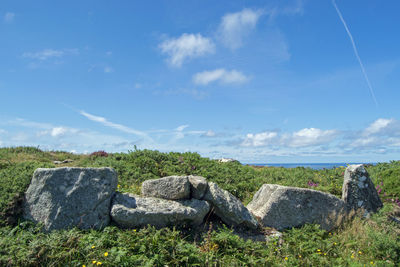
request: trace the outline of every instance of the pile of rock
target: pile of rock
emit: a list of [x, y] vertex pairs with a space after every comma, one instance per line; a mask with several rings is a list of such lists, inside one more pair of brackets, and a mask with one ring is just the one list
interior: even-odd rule
[[115, 192], [117, 185], [117, 176], [114, 170], [110, 168], [70, 168], [65, 167], [50, 169], [37, 169], [34, 174], [30, 185], [25, 195], [24, 212], [24, 218], [43, 223], [45, 230], [62, 229], [74, 227], [85, 229], [91, 228], [100, 229], [106, 226], [112, 220], [118, 225], [125, 228], [136, 228], [150, 224], [159, 227], [178, 225], [198, 225], [202, 223], [211, 209], [227, 224], [233, 226], [245, 226], [255, 230], [258, 226], [258, 222], [242, 203], [235, 197], [227, 191], [220, 188], [214, 183], [208, 183], [205, 178], [198, 176], [172, 176], [142, 182], [142, 196], [121, 193]]
[[43, 223], [45, 231], [75, 227], [100, 229], [106, 226], [112, 220], [119, 226], [125, 228], [135, 228], [150, 225], [160, 227], [180, 225], [198, 225], [204, 222], [206, 216], [211, 211], [229, 226], [241, 226], [251, 229], [262, 227], [270, 227], [280, 230], [301, 226], [307, 223], [317, 223], [327, 231], [339, 225], [350, 211], [362, 209], [368, 214], [382, 208], [382, 203], [370, 178], [362, 165], [351, 165], [346, 169], [343, 189], [342, 200], [330, 194], [314, 190], [269, 184], [263, 185], [246, 208], [236, 197], [200, 176], [171, 176], [143, 182], [141, 196], [116, 192], [117, 184], [117, 174], [112, 168], [72, 168], [36, 169], [30, 185], [25, 195], [24, 210], [24, 218]]
[[207, 182], [205, 178], [198, 176], [170, 176], [162, 178], [143, 182], [142, 187], [142, 196], [117, 193], [112, 203], [111, 216], [114, 221], [119, 225], [123, 227], [134, 228], [149, 224], [159, 227], [175, 225], [198, 225], [202, 223], [205, 217], [212, 208], [216, 215], [220, 217], [222, 221], [231, 226], [238, 226], [242, 225], [254, 229], [258, 228], [258, 222], [241, 202], [229, 192], [218, 187], [215, 183]]

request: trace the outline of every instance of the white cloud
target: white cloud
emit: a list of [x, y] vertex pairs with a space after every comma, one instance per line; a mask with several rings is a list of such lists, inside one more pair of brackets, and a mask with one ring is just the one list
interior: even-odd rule
[[218, 29], [218, 36], [224, 45], [228, 47], [233, 50], [238, 48], [242, 46], [244, 38], [248, 35], [250, 31], [254, 29], [260, 17], [264, 12], [261, 10], [243, 9], [242, 11], [235, 13], [231, 13], [224, 15]]
[[388, 147], [396, 147], [400, 145], [400, 121], [393, 119], [379, 118], [373, 122], [359, 134], [354, 135], [356, 136], [349, 144], [350, 147], [361, 149], [371, 148]]
[[105, 126], [113, 128], [123, 132], [137, 135], [151, 140], [145, 132], [139, 131], [120, 124], [114, 123], [107, 120], [106, 118], [90, 114], [84, 111], [80, 111], [80, 114], [87, 118], [87, 119], [100, 123]]
[[236, 70], [226, 71], [228, 70], [222, 69], [218, 69], [210, 71], [205, 71], [195, 74], [192, 79], [195, 84], [200, 85], [206, 85], [213, 82], [219, 81], [223, 84], [238, 84], [243, 83], [249, 80], [249, 78], [242, 73]]
[[2, 129], [0, 129], [0, 134], [6, 134], [8, 132]]
[[389, 126], [394, 124], [395, 122], [395, 120], [393, 119], [389, 119], [379, 118], [371, 124], [365, 129], [364, 134], [365, 135], [369, 136], [369, 135], [378, 133], [388, 128]]
[[15, 17], [15, 13], [11, 12], [7, 12], [4, 16], [4, 22], [8, 23], [12, 23], [13, 22]]
[[75, 134], [79, 133], [80, 131], [77, 129], [67, 127], [59, 126], [57, 127], [52, 127], [47, 130], [41, 131], [37, 133], [38, 138], [39, 137], [49, 135], [55, 138], [64, 137], [68, 135]]
[[293, 147], [303, 147], [320, 145], [328, 143], [334, 139], [335, 139], [338, 134], [337, 130], [323, 130], [315, 128], [305, 128], [296, 132], [295, 132], [290, 136], [283, 136], [283, 140], [288, 146]]
[[264, 132], [255, 134], [250, 133], [246, 135], [246, 137], [241, 144], [241, 146], [250, 147], [259, 147], [269, 145], [274, 143], [275, 142], [278, 135], [277, 132], [273, 132], [268, 131]]
[[179, 132], [181, 132], [186, 128], [190, 126], [188, 125], [182, 125], [178, 127], [175, 129], [175, 130]]
[[44, 49], [44, 50], [36, 52], [26, 52], [22, 54], [23, 59], [24, 58], [28, 58], [36, 60], [43, 61], [53, 58], [60, 58], [68, 54], [68, 55], [72, 55], [80, 53], [78, 49], [63, 49], [59, 50], [51, 49]]
[[210, 130], [207, 131], [207, 132], [202, 135], [202, 136], [207, 137], [215, 137], [216, 135], [216, 133], [214, 131]]
[[56, 127], [52, 129], [51, 132], [51, 136], [55, 137], [62, 136], [66, 133], [68, 129], [64, 127]]
[[171, 38], [164, 41], [159, 45], [159, 47], [163, 53], [169, 55], [169, 62], [172, 66], [176, 67], [180, 67], [184, 62], [190, 59], [199, 57], [203, 56], [207, 54], [211, 54], [215, 52], [215, 46], [211, 39], [204, 37], [200, 34], [190, 34], [184, 33], [178, 38]]

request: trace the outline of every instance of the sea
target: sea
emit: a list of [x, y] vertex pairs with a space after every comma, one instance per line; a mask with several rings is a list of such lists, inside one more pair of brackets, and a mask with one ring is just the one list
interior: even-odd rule
[[377, 163], [270, 163], [266, 164], [254, 163], [247, 163], [242, 165], [248, 165], [264, 167], [275, 167], [294, 168], [299, 167], [310, 168], [316, 170], [327, 169], [331, 169], [343, 166], [343, 167], [347, 167], [347, 165], [352, 164], [371, 164], [373, 165]]

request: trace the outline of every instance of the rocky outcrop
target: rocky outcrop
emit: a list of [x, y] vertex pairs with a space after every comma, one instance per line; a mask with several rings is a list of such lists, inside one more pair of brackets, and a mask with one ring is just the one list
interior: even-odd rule
[[257, 192], [254, 196], [252, 201], [246, 206], [255, 216], [259, 218], [263, 227], [271, 227], [280, 230], [301, 226], [308, 223], [315, 223], [320, 224], [322, 229], [330, 230], [341, 223], [345, 216], [345, 206], [343, 201], [333, 195], [310, 189], [290, 187], [271, 184], [264, 184]]
[[190, 176], [188, 177], [191, 187], [191, 197], [197, 199], [202, 199], [204, 195], [207, 190], [208, 186], [207, 180], [203, 177], [199, 176]]
[[189, 180], [187, 176], [169, 176], [163, 178], [157, 179], [147, 180], [142, 183], [142, 196], [153, 197], [172, 200], [187, 199], [191, 198], [190, 197], [190, 185]]
[[133, 195], [117, 193], [114, 197], [111, 212], [112, 219], [120, 226], [126, 228], [135, 228], [150, 225], [157, 227], [161, 227], [179, 225], [198, 225], [202, 223], [206, 214], [210, 211], [210, 205], [205, 201], [196, 199], [184, 200], [168, 200], [151, 197], [142, 197]]
[[256, 229], [260, 226], [274, 228], [280, 230], [301, 226], [308, 223], [316, 223], [326, 230], [330, 230], [340, 224], [350, 211], [361, 209], [368, 213], [377, 211], [383, 205], [368, 174], [362, 165], [351, 165], [346, 170], [344, 179], [342, 200], [332, 195], [315, 190], [268, 184], [263, 184], [247, 207], [232, 194], [200, 176], [172, 176], [145, 181], [142, 185], [142, 196], [116, 193], [117, 181], [116, 172], [110, 168], [72, 168], [36, 169], [30, 185], [26, 192], [23, 206], [24, 218], [43, 223], [46, 231], [75, 227], [100, 229], [109, 224], [110, 215], [117, 225], [127, 228], [135, 228], [148, 225], [159, 227], [170, 226], [200, 225], [211, 209], [226, 225]]
[[100, 229], [108, 225], [110, 218], [109, 213], [110, 211], [111, 199], [117, 187], [117, 175], [113, 168], [70, 168], [64, 167], [60, 168], [44, 169], [40, 168], [35, 171], [29, 187], [25, 195], [24, 212], [22, 217], [44, 224], [44, 229], [48, 231], [55, 229], [64, 229], [74, 227], [78, 227], [82, 229], [90, 229], [88, 228]]
[[346, 205], [349, 210], [358, 210], [362, 209], [366, 212], [365, 216], [366, 215], [371, 212], [375, 212], [383, 206], [375, 187], [370, 178], [369, 175], [362, 164], [358, 165], [349, 165], [346, 169], [344, 176], [344, 181], [342, 191], [342, 198]]
[[240, 200], [239, 200], [227, 191], [220, 188], [213, 182], [209, 182], [207, 191], [203, 198], [205, 200], [209, 202], [213, 206], [215, 214], [220, 217], [222, 221], [229, 225], [236, 226], [244, 226], [252, 229], [256, 229], [259, 225], [257, 221]]

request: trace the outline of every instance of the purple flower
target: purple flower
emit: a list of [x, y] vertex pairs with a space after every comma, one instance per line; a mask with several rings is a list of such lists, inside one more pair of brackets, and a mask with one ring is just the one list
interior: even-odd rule
[[317, 187], [318, 185], [318, 183], [315, 183], [311, 181], [308, 181], [308, 186], [311, 187]]

